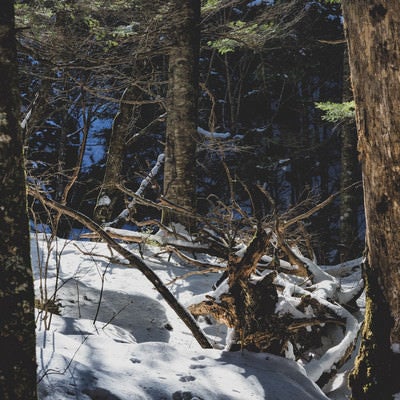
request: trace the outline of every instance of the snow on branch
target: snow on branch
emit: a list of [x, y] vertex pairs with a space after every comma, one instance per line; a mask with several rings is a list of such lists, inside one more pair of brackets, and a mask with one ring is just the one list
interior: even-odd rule
[[[279, 229], [274, 235], [259, 230], [249, 245], [243, 247], [236, 255], [236, 260], [232, 258], [228, 261], [226, 278], [215, 290], [191, 300], [188, 309], [196, 316], [210, 316], [219, 323], [225, 325], [232, 334], [227, 340], [230, 346], [255, 349], [285, 356], [298, 361], [305, 369], [309, 378], [322, 387], [346, 361], [354, 350], [360, 327], [359, 321], [344, 307], [347, 303], [356, 299], [363, 287], [361, 281], [355, 288], [343, 293], [340, 280], [326, 272], [315, 262], [303, 256], [297, 247], [289, 244]], [[281, 264], [287, 262], [263, 254], [268, 247], [268, 241], [288, 258], [290, 263], [295, 263], [303, 268], [306, 274], [299, 274], [297, 269], [283, 271]], [[257, 271], [259, 261], [270, 261], [261, 272]], [[353, 267], [360, 263], [356, 261], [347, 264]]]
[[[135, 193], [136, 196], [141, 197], [146, 189], [153, 179], [158, 173], [165, 160], [165, 156], [162, 152], [158, 157], [156, 163], [147, 176], [142, 180], [141, 184]], [[107, 227], [111, 227], [117, 225], [120, 221], [125, 220], [129, 218], [130, 211], [135, 205], [137, 201], [135, 197], [134, 197], [127, 206], [127, 208], [122, 211], [114, 220], [103, 225]]]
[[38, 100], [39, 96], [39, 92], [38, 91], [35, 95], [34, 99], [28, 108], [26, 113], [23, 119], [20, 123], [21, 128], [24, 130], [27, 128], [27, 125], [32, 115], [33, 110]]
[[226, 139], [231, 137], [231, 133], [229, 132], [221, 133], [215, 132], [211, 132], [204, 129], [200, 127], [197, 127], [197, 132], [201, 135], [207, 138], [214, 139]]
[[144, 191], [151, 182], [152, 179], [157, 175], [160, 168], [164, 162], [165, 158], [165, 156], [163, 153], [158, 156], [157, 161], [153, 168], [152, 168], [150, 172], [142, 181], [140, 186], [136, 192], [135, 192], [137, 196], [142, 196]]

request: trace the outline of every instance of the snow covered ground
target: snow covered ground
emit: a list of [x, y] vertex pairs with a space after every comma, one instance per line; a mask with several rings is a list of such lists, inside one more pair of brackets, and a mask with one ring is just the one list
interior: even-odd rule
[[[41, 234], [32, 237], [32, 259], [34, 268], [36, 299], [47, 293], [47, 297], [52, 297], [57, 284], [56, 302], [60, 304], [61, 315], [47, 315], [43, 312], [37, 312], [37, 348], [39, 387], [39, 399], [44, 400], [78, 399], [83, 400], [159, 400], [163, 399], [182, 400], [248, 400], [308, 400], [327, 399], [326, 395], [306, 377], [304, 369], [295, 362], [271, 355], [245, 352], [223, 352], [226, 334], [224, 327], [202, 323], [202, 327], [216, 348], [212, 350], [202, 350], [187, 328], [139, 271], [128, 267], [103, 243], [85, 241], [67, 241], [59, 239], [50, 243], [45, 235]], [[158, 248], [145, 247], [144, 252], [145, 261], [166, 283], [194, 269], [165, 253], [157, 255]], [[204, 275], [194, 275], [182, 280], [178, 279], [168, 286], [181, 303], [188, 305], [195, 296], [209, 291], [218, 278], [217, 273]], [[329, 387], [331, 399], [346, 400], [345, 375], [343, 371]], [[128, 245], [133, 252], [138, 245]]]

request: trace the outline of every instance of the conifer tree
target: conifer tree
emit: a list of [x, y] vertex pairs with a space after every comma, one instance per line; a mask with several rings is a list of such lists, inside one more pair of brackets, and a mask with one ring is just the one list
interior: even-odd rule
[[400, 82], [398, 73], [400, 56], [400, 3], [396, 0], [371, 1], [363, 0], [343, 0], [342, 4], [349, 50], [350, 66], [356, 111], [360, 158], [362, 165], [366, 222], [367, 254], [364, 275], [366, 282], [366, 310], [360, 351], [350, 381], [353, 400], [390, 400], [400, 389], [398, 374], [400, 363], [400, 304], [399, 300], [400, 282], [399, 270], [400, 266], [399, 228], [400, 222], [400, 188], [399, 184], [400, 160]]
[[0, 7], [0, 167], [1, 192], [0, 201], [0, 268], [1, 272], [0, 291], [0, 398], [4, 400], [36, 400], [35, 326], [34, 317], [34, 302], [32, 273], [30, 261], [30, 250], [28, 220], [27, 214], [22, 131], [20, 127], [20, 108], [17, 71], [17, 62], [14, 19], [14, 5], [12, 0], [2, 0]]
[[[198, 64], [200, 40], [199, 34], [200, 12], [200, 0], [193, 0], [182, 2], [178, 0], [170, 2], [176, 24], [174, 32], [170, 32], [172, 42], [169, 54], [169, 80], [167, 114], [167, 122], [164, 177], [164, 194], [167, 199], [190, 210], [195, 210], [196, 187], [195, 176], [195, 160], [197, 125], [198, 84]], [[169, 213], [163, 217], [166, 222], [182, 222], [190, 227], [193, 223], [186, 220], [174, 213]]]

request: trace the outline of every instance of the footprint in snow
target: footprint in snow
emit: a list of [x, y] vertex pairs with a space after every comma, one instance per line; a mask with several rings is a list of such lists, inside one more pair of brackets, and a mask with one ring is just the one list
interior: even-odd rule
[[172, 396], [172, 400], [204, 400], [199, 397], [195, 395], [190, 392], [176, 391], [178, 392], [174, 392]]
[[192, 369], [203, 369], [207, 367], [204, 365], [190, 365], [189, 368]]
[[181, 376], [183, 377], [179, 378], [179, 381], [184, 382], [190, 382], [195, 380], [197, 379], [193, 376]]
[[91, 400], [121, 400], [120, 398], [116, 396], [108, 390], [107, 389], [99, 388], [96, 388], [92, 389], [87, 389], [83, 390], [83, 393], [87, 395]]
[[205, 356], [201, 355], [199, 356], [197, 356], [190, 358], [194, 361], [204, 360], [205, 358]]

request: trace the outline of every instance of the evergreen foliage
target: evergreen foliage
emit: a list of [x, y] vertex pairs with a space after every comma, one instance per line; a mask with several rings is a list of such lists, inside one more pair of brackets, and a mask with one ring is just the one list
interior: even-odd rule
[[[275, 200], [278, 212], [284, 212], [302, 201], [318, 201], [339, 189], [340, 142], [330, 126], [320, 119], [315, 103], [341, 100], [343, 47], [324, 43], [343, 37], [340, 9], [336, 4], [304, 3], [300, 1], [280, 2], [207, 1], [202, 3], [200, 71], [199, 126], [210, 132], [230, 132], [230, 139], [216, 141], [201, 136], [197, 137], [197, 204], [202, 213], [210, 212], [210, 194], [223, 201], [230, 201], [231, 193], [224, 170], [226, 166], [237, 183], [233, 189], [239, 202], [248, 203], [245, 187], [249, 184], [258, 184], [264, 187]], [[82, 122], [85, 117], [88, 136], [83, 165], [67, 197], [67, 204], [92, 216], [99, 188], [103, 179], [106, 155], [112, 125], [124, 90], [132, 86], [140, 95], [126, 140], [120, 180], [130, 189], [135, 191], [162, 151], [165, 140], [165, 122], [168, 54], [177, 15], [172, 14], [169, 2], [153, 2], [152, 7], [144, 6], [142, 1], [48, 2], [36, 1], [19, 3], [17, 10], [19, 27], [30, 26], [20, 32], [20, 58], [22, 65], [22, 86], [24, 108], [28, 110], [35, 97], [40, 94], [26, 132], [30, 174], [39, 180], [53, 198], [60, 200], [79, 158], [82, 141]], [[315, 215], [310, 222], [309, 229], [315, 238], [318, 255], [324, 259], [336, 248], [339, 207], [334, 203], [328, 213], [337, 216]], [[162, 178], [160, 174], [145, 195], [155, 200], [161, 192]], [[148, 218], [147, 211], [139, 207], [137, 219]], [[274, 212], [263, 199], [265, 214]], [[67, 236], [70, 229], [67, 224], [59, 233]]]
[[342, 122], [348, 120], [355, 120], [355, 105], [353, 100], [348, 102], [339, 103], [327, 102], [320, 102], [316, 103], [316, 107], [324, 112], [322, 119], [329, 122]]
[[[234, 346], [283, 355], [292, 343], [302, 344], [294, 351], [298, 360], [320, 340], [325, 322], [347, 327], [351, 320], [356, 332], [357, 321], [342, 311], [332, 314], [336, 302], [346, 307], [352, 307], [362, 291], [362, 284], [344, 294], [339, 279], [329, 278], [332, 291], [326, 294], [326, 309], [313, 294], [326, 291], [324, 280], [329, 274], [318, 267], [316, 259], [322, 264], [343, 261], [347, 243], [343, 243], [340, 225], [352, 212], [352, 255], [360, 252], [363, 241], [362, 217], [356, 214], [363, 206], [361, 197], [353, 196], [349, 206], [344, 208], [346, 192], [341, 198], [337, 195], [341, 189], [354, 190], [357, 184], [343, 180], [343, 175], [351, 175], [357, 167], [343, 159], [355, 155], [357, 134], [336, 128], [352, 126], [356, 113], [354, 101], [342, 101], [348, 84], [344, 64], [343, 20], [339, 1], [292, 1], [193, 0], [189, 2], [155, 0], [151, 3], [140, 0], [51, 1], [31, 0], [16, 3], [22, 115], [29, 183], [36, 188], [30, 192], [30, 215], [37, 223], [35, 229], [48, 231], [52, 236], [73, 237], [74, 228], [90, 228], [150, 277], [151, 282], [180, 310], [194, 330], [198, 325], [143, 262], [110, 237], [119, 233], [104, 230], [79, 212], [92, 217], [109, 228], [115, 220], [129, 230], [146, 232], [150, 237], [161, 228], [174, 237], [176, 248], [168, 250], [188, 261], [202, 264], [182, 253], [193, 249], [187, 245], [188, 231], [182, 231], [177, 223], [185, 224], [190, 233], [196, 232], [195, 243], [226, 262], [227, 295], [222, 303], [211, 297], [198, 304], [197, 315], [213, 315], [222, 321], [231, 316], [226, 326], [235, 330]], [[293, 326], [288, 313], [276, 319], [272, 317], [283, 289], [274, 280], [281, 273], [296, 276], [292, 297], [306, 315], [307, 308], [316, 313], [310, 339], [307, 323]], [[392, 201], [384, 193], [373, 209], [385, 216]], [[273, 271], [258, 286], [252, 283], [261, 269]], [[323, 386], [334, 371], [328, 370], [316, 378]], [[379, 5], [369, 17], [384, 18], [384, 12]], [[100, 204], [108, 208], [99, 216], [95, 216]], [[333, 369], [340, 366], [349, 354], [344, 354]], [[242, 255], [237, 248], [248, 242]], [[129, 235], [117, 237], [124, 241]], [[352, 142], [344, 140], [346, 133]]]

